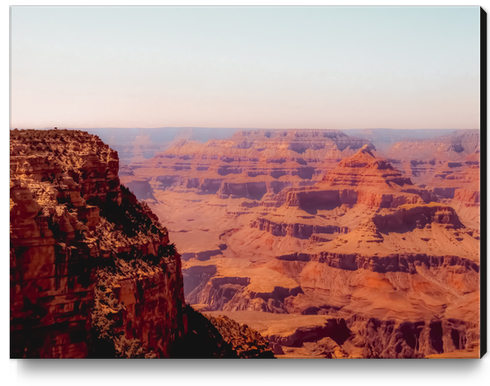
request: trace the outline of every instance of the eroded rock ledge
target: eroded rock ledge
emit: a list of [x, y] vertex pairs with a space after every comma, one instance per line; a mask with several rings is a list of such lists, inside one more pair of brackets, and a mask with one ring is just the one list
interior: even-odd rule
[[395, 254], [391, 254], [387, 256], [369, 256], [355, 253], [351, 254], [341, 254], [329, 252], [322, 252], [316, 254], [300, 253], [296, 253], [277, 256], [277, 260], [307, 262], [312, 261], [328, 265], [328, 266], [344, 270], [354, 271], [360, 269], [364, 269], [379, 273], [394, 272], [403, 272], [413, 274], [417, 272], [416, 267], [423, 265], [430, 269], [434, 269], [452, 266], [457, 266], [466, 271], [472, 270], [478, 273], [480, 269], [480, 265], [468, 259], [457, 256], [432, 256], [425, 254], [411, 254], [405, 253]]

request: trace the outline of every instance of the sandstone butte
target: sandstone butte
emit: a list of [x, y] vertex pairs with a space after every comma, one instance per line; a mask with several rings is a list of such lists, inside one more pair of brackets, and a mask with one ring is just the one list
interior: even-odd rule
[[167, 229], [162, 226], [147, 204], [141, 202], [121, 184], [118, 176], [119, 162], [117, 154], [95, 136], [79, 131], [55, 130], [12, 130], [10, 139], [10, 358], [112, 358], [210, 357], [239, 358], [274, 357], [267, 341], [255, 330], [224, 317], [209, 319], [185, 304], [180, 256], [170, 242]]
[[121, 169], [123, 182], [151, 207], [160, 220], [165, 223], [181, 253], [185, 298], [195, 308], [212, 317], [225, 316], [249, 325], [268, 339], [278, 357], [379, 358], [478, 357], [480, 346], [480, 212], [479, 135], [459, 133], [438, 139], [396, 144], [390, 158], [377, 153], [372, 143], [347, 136], [341, 132], [324, 130], [254, 130], [235, 133], [229, 140], [212, 140], [202, 144], [184, 141], [146, 161], [134, 162]]

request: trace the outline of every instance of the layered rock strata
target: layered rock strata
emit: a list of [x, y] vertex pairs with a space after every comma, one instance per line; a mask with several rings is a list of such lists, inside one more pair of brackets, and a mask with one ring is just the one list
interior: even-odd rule
[[240, 197], [259, 199], [266, 193], [277, 193], [286, 187], [308, 185], [322, 177], [324, 170], [333, 167], [341, 159], [352, 154], [363, 145], [368, 144], [373, 147], [368, 141], [350, 137], [339, 131], [331, 130], [254, 130], [237, 132], [228, 140], [210, 140], [204, 144], [183, 140], [162, 153], [156, 155], [150, 160], [132, 163], [131, 167], [137, 177], [144, 178], [151, 184], [154, 190], [164, 190], [195, 191], [202, 194], [216, 194], [221, 198]]
[[467, 130], [463, 131], [457, 131], [450, 135], [442, 136], [430, 140], [412, 141], [406, 141], [394, 144], [387, 152], [391, 162], [399, 168], [416, 183], [424, 187], [431, 194], [431, 200], [438, 201], [445, 201], [456, 209], [465, 224], [475, 229], [479, 227], [480, 217], [480, 136], [479, 130]]
[[239, 312], [209, 312], [213, 316], [221, 313], [254, 327], [269, 340], [269, 344], [278, 358], [424, 358], [452, 353], [455, 358], [471, 357], [471, 353], [478, 349], [478, 327], [475, 323], [458, 321], [453, 319], [418, 321], [414, 322], [391, 319], [383, 320], [355, 315], [348, 317], [335, 317], [324, 315], [286, 315], [268, 314], [263, 316], [257, 312], [237, 311]]
[[475, 153], [479, 154], [480, 148], [480, 134], [479, 130], [460, 130], [448, 135], [439, 136], [431, 139], [411, 140], [400, 141], [395, 143], [384, 152], [385, 156], [417, 184], [426, 184], [437, 174], [441, 174], [440, 169], [444, 168], [448, 169], [456, 167], [460, 163], [469, 165], [479, 163], [479, 158], [475, 160]]
[[[303, 239], [313, 238], [313, 241], [328, 241], [332, 239], [331, 234], [335, 235], [349, 233], [352, 229], [341, 224], [336, 219], [332, 225], [332, 218], [344, 215], [349, 209], [356, 205], [363, 205], [373, 209], [395, 208], [405, 204], [421, 204], [431, 201], [432, 197], [426, 190], [415, 187], [409, 179], [405, 177], [388, 162], [364, 145], [357, 153], [340, 161], [337, 167], [325, 174], [321, 181], [310, 187], [294, 188], [288, 188], [275, 195], [269, 195], [260, 202], [261, 206], [272, 209], [263, 217], [259, 217], [251, 222], [250, 226], [270, 233], [276, 236], [290, 236]], [[305, 211], [310, 216], [305, 216]], [[282, 208], [276, 210], [271, 208]]]
[[167, 230], [162, 226], [146, 204], [142, 203], [119, 182], [118, 173], [119, 164], [117, 154], [95, 136], [79, 131], [53, 130], [48, 131], [27, 130], [11, 132], [10, 198], [11, 334], [11, 357], [72, 358], [95, 357], [169, 357], [173, 342], [186, 332], [186, 320], [183, 311], [184, 300], [180, 258], [170, 243]]
[[318, 184], [299, 192], [292, 191], [287, 194], [286, 205], [305, 207], [324, 207], [361, 204], [383, 208], [388, 207], [396, 207], [402, 204], [419, 202], [423, 201], [419, 194], [406, 192], [413, 187], [411, 180], [405, 177], [388, 162], [380, 157], [366, 145], [355, 154], [340, 161], [336, 168], [327, 173]]
[[[479, 348], [479, 285], [480, 281], [479, 230], [466, 225], [451, 202], [441, 202], [434, 192], [415, 185], [402, 173], [368, 147], [363, 147], [355, 154], [344, 159], [320, 181], [311, 187], [285, 189], [277, 194], [269, 194], [260, 200], [242, 201], [239, 211], [229, 209], [229, 215], [250, 220], [247, 226], [221, 233], [220, 239], [228, 245], [223, 255], [236, 258], [229, 250], [239, 249], [252, 260], [238, 274], [232, 261], [213, 257], [204, 263], [192, 258], [184, 266], [185, 285], [189, 285], [187, 300], [216, 315], [220, 312], [243, 321], [248, 320], [246, 314], [254, 313], [259, 331], [268, 338], [276, 355], [288, 357], [363, 357], [376, 358], [403, 357], [418, 358], [451, 353], [457, 355], [477, 357]], [[284, 328], [276, 333], [266, 330], [265, 325], [272, 329], [274, 318], [257, 315], [258, 311], [283, 317]], [[324, 320], [295, 325], [296, 315], [317, 317]], [[248, 252], [259, 246], [263, 254]]]
[[[480, 231], [478, 219], [472, 210], [478, 209], [479, 156], [477, 148], [463, 141], [461, 150], [454, 141], [441, 147], [444, 157], [436, 159], [437, 152], [430, 142], [412, 141], [412, 148], [425, 148], [411, 158], [404, 158], [403, 151], [395, 152], [387, 161], [370, 146], [357, 148], [337, 146], [337, 151], [328, 153], [321, 137], [295, 138], [294, 130], [281, 141], [278, 131], [235, 135], [240, 141], [211, 141], [204, 145], [187, 142], [178, 144], [161, 159], [132, 164], [127, 177], [148, 181], [157, 202], [148, 201], [173, 232], [172, 240], [189, 240], [183, 263], [185, 299], [201, 310], [214, 316], [222, 314], [251, 326], [269, 339], [276, 355], [287, 357], [430, 357], [436, 355], [477, 357], [479, 348]], [[297, 144], [306, 144], [304, 152]]]

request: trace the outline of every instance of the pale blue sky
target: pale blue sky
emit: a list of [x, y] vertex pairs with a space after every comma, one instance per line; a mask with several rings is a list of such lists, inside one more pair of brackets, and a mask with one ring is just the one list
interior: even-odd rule
[[200, 7], [12, 7], [11, 12], [11, 127], [151, 127], [174, 126], [292, 128], [449, 128], [460, 129], [479, 128], [479, 15], [480, 7], [344, 7], [252, 7], [248, 8]]

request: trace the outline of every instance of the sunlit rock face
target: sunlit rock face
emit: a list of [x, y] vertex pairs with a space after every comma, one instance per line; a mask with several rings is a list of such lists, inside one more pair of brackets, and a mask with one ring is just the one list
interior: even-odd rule
[[167, 230], [162, 226], [146, 204], [140, 203], [130, 191], [120, 184], [118, 175], [119, 163], [117, 154], [95, 136], [79, 131], [53, 130], [12, 130], [10, 138], [10, 281], [11, 357], [47, 358], [120, 357], [169, 357], [174, 341], [186, 332], [186, 318], [183, 311], [184, 299], [180, 257], [170, 243]]

